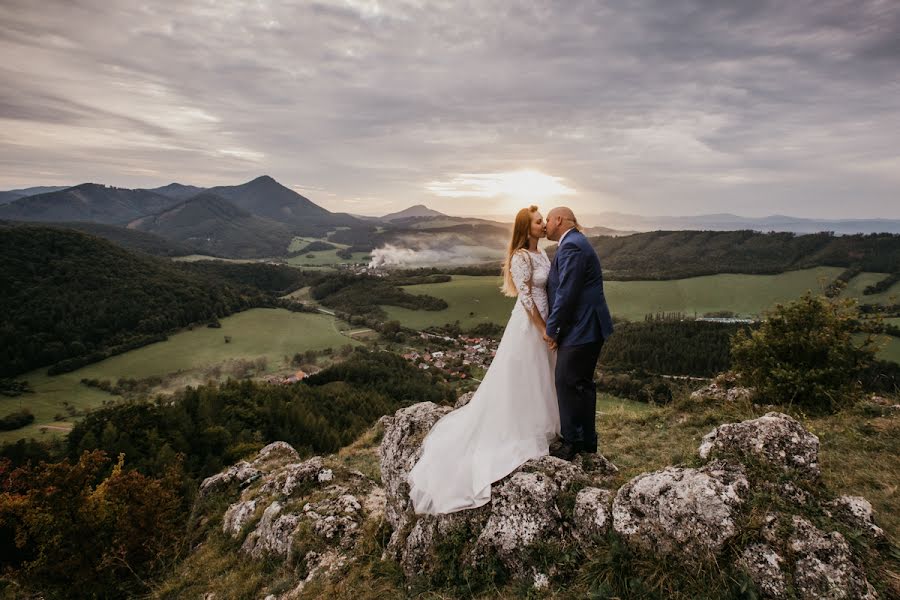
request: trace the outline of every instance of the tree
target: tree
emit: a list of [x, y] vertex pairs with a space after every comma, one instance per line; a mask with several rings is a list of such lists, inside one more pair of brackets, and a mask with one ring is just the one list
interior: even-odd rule
[[764, 401], [779, 404], [795, 405], [816, 412], [833, 412], [854, 401], [861, 390], [859, 379], [863, 372], [872, 365], [875, 359], [876, 346], [874, 337], [868, 333], [859, 339], [860, 324], [858, 308], [854, 300], [841, 300], [812, 295], [808, 292], [798, 300], [785, 305], [778, 305], [766, 314], [766, 318], [758, 329], [752, 332], [738, 331], [732, 339], [733, 367], [743, 384], [754, 387]]

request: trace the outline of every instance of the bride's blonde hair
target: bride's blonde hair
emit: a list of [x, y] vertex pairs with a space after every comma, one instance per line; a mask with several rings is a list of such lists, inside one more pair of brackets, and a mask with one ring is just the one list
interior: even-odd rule
[[533, 214], [538, 210], [538, 206], [532, 205], [517, 212], [514, 224], [511, 239], [506, 257], [502, 265], [502, 271], [503, 283], [500, 288], [504, 295], [511, 297], [516, 297], [518, 293], [510, 271], [512, 257], [520, 249], [527, 248]]

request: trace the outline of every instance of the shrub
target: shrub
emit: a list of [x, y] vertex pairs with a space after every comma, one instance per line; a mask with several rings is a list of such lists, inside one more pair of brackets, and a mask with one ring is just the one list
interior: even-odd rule
[[873, 364], [876, 350], [874, 337], [867, 334], [860, 342], [853, 338], [859, 330], [859, 311], [854, 300], [841, 300], [812, 295], [808, 292], [798, 300], [775, 308], [767, 313], [764, 321], [756, 332], [738, 331], [732, 338], [733, 367], [744, 385], [755, 387], [761, 398], [771, 403], [793, 405], [815, 412], [833, 412], [857, 398], [861, 389], [859, 377]]

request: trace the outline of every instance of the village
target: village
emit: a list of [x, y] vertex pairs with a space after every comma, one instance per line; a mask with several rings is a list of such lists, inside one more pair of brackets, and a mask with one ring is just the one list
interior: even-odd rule
[[[425, 348], [420, 350], [412, 349], [402, 355], [405, 359], [417, 365], [420, 369], [427, 370], [433, 368], [443, 372], [447, 375], [463, 379], [472, 378], [473, 369], [486, 370], [496, 354], [498, 341], [490, 338], [461, 335], [454, 337], [433, 334], [425, 332], [419, 332], [419, 339], [425, 342]], [[440, 349], [429, 349], [429, 342]]]

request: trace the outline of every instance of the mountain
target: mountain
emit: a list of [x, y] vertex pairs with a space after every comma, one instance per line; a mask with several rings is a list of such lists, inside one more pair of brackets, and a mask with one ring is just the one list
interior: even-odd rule
[[125, 224], [138, 217], [163, 211], [177, 202], [171, 198], [146, 190], [135, 190], [92, 183], [86, 183], [57, 191], [24, 197], [5, 205], [0, 206], [0, 219], [22, 221], [56, 222], [83, 221], [108, 224]]
[[613, 212], [584, 215], [578, 219], [584, 223], [622, 230], [644, 231], [667, 230], [695, 230], [728, 231], [740, 230], [773, 231], [800, 233], [813, 233], [829, 231], [842, 235], [861, 233], [900, 233], [900, 219], [814, 219], [777, 215], [755, 218], [725, 213], [690, 216], [644, 216]]
[[424, 205], [419, 204], [410, 207], [401, 211], [385, 215], [380, 219], [387, 221], [391, 221], [416, 217], [445, 217], [447, 215], [431, 209]]
[[35, 195], [63, 190], [68, 188], [70, 186], [39, 186], [27, 188], [4, 191], [0, 191], [0, 205], [9, 203], [21, 198]]
[[289, 227], [281, 223], [255, 215], [211, 192], [202, 193], [157, 214], [139, 218], [129, 223], [128, 228], [152, 233], [168, 239], [191, 246], [201, 253], [222, 256], [245, 258], [258, 258], [284, 255], [293, 238], [293, 233]]
[[185, 200], [198, 194], [204, 191], [205, 188], [189, 185], [185, 185], [177, 183], [172, 183], [168, 185], [146, 190], [152, 192], [178, 200]]
[[240, 208], [252, 213], [290, 226], [294, 232], [300, 235], [310, 235], [323, 238], [327, 232], [339, 227], [369, 227], [373, 226], [344, 213], [333, 213], [317, 205], [307, 198], [282, 185], [269, 176], [261, 176], [247, 183], [235, 186], [219, 186], [206, 190], [228, 200]]

